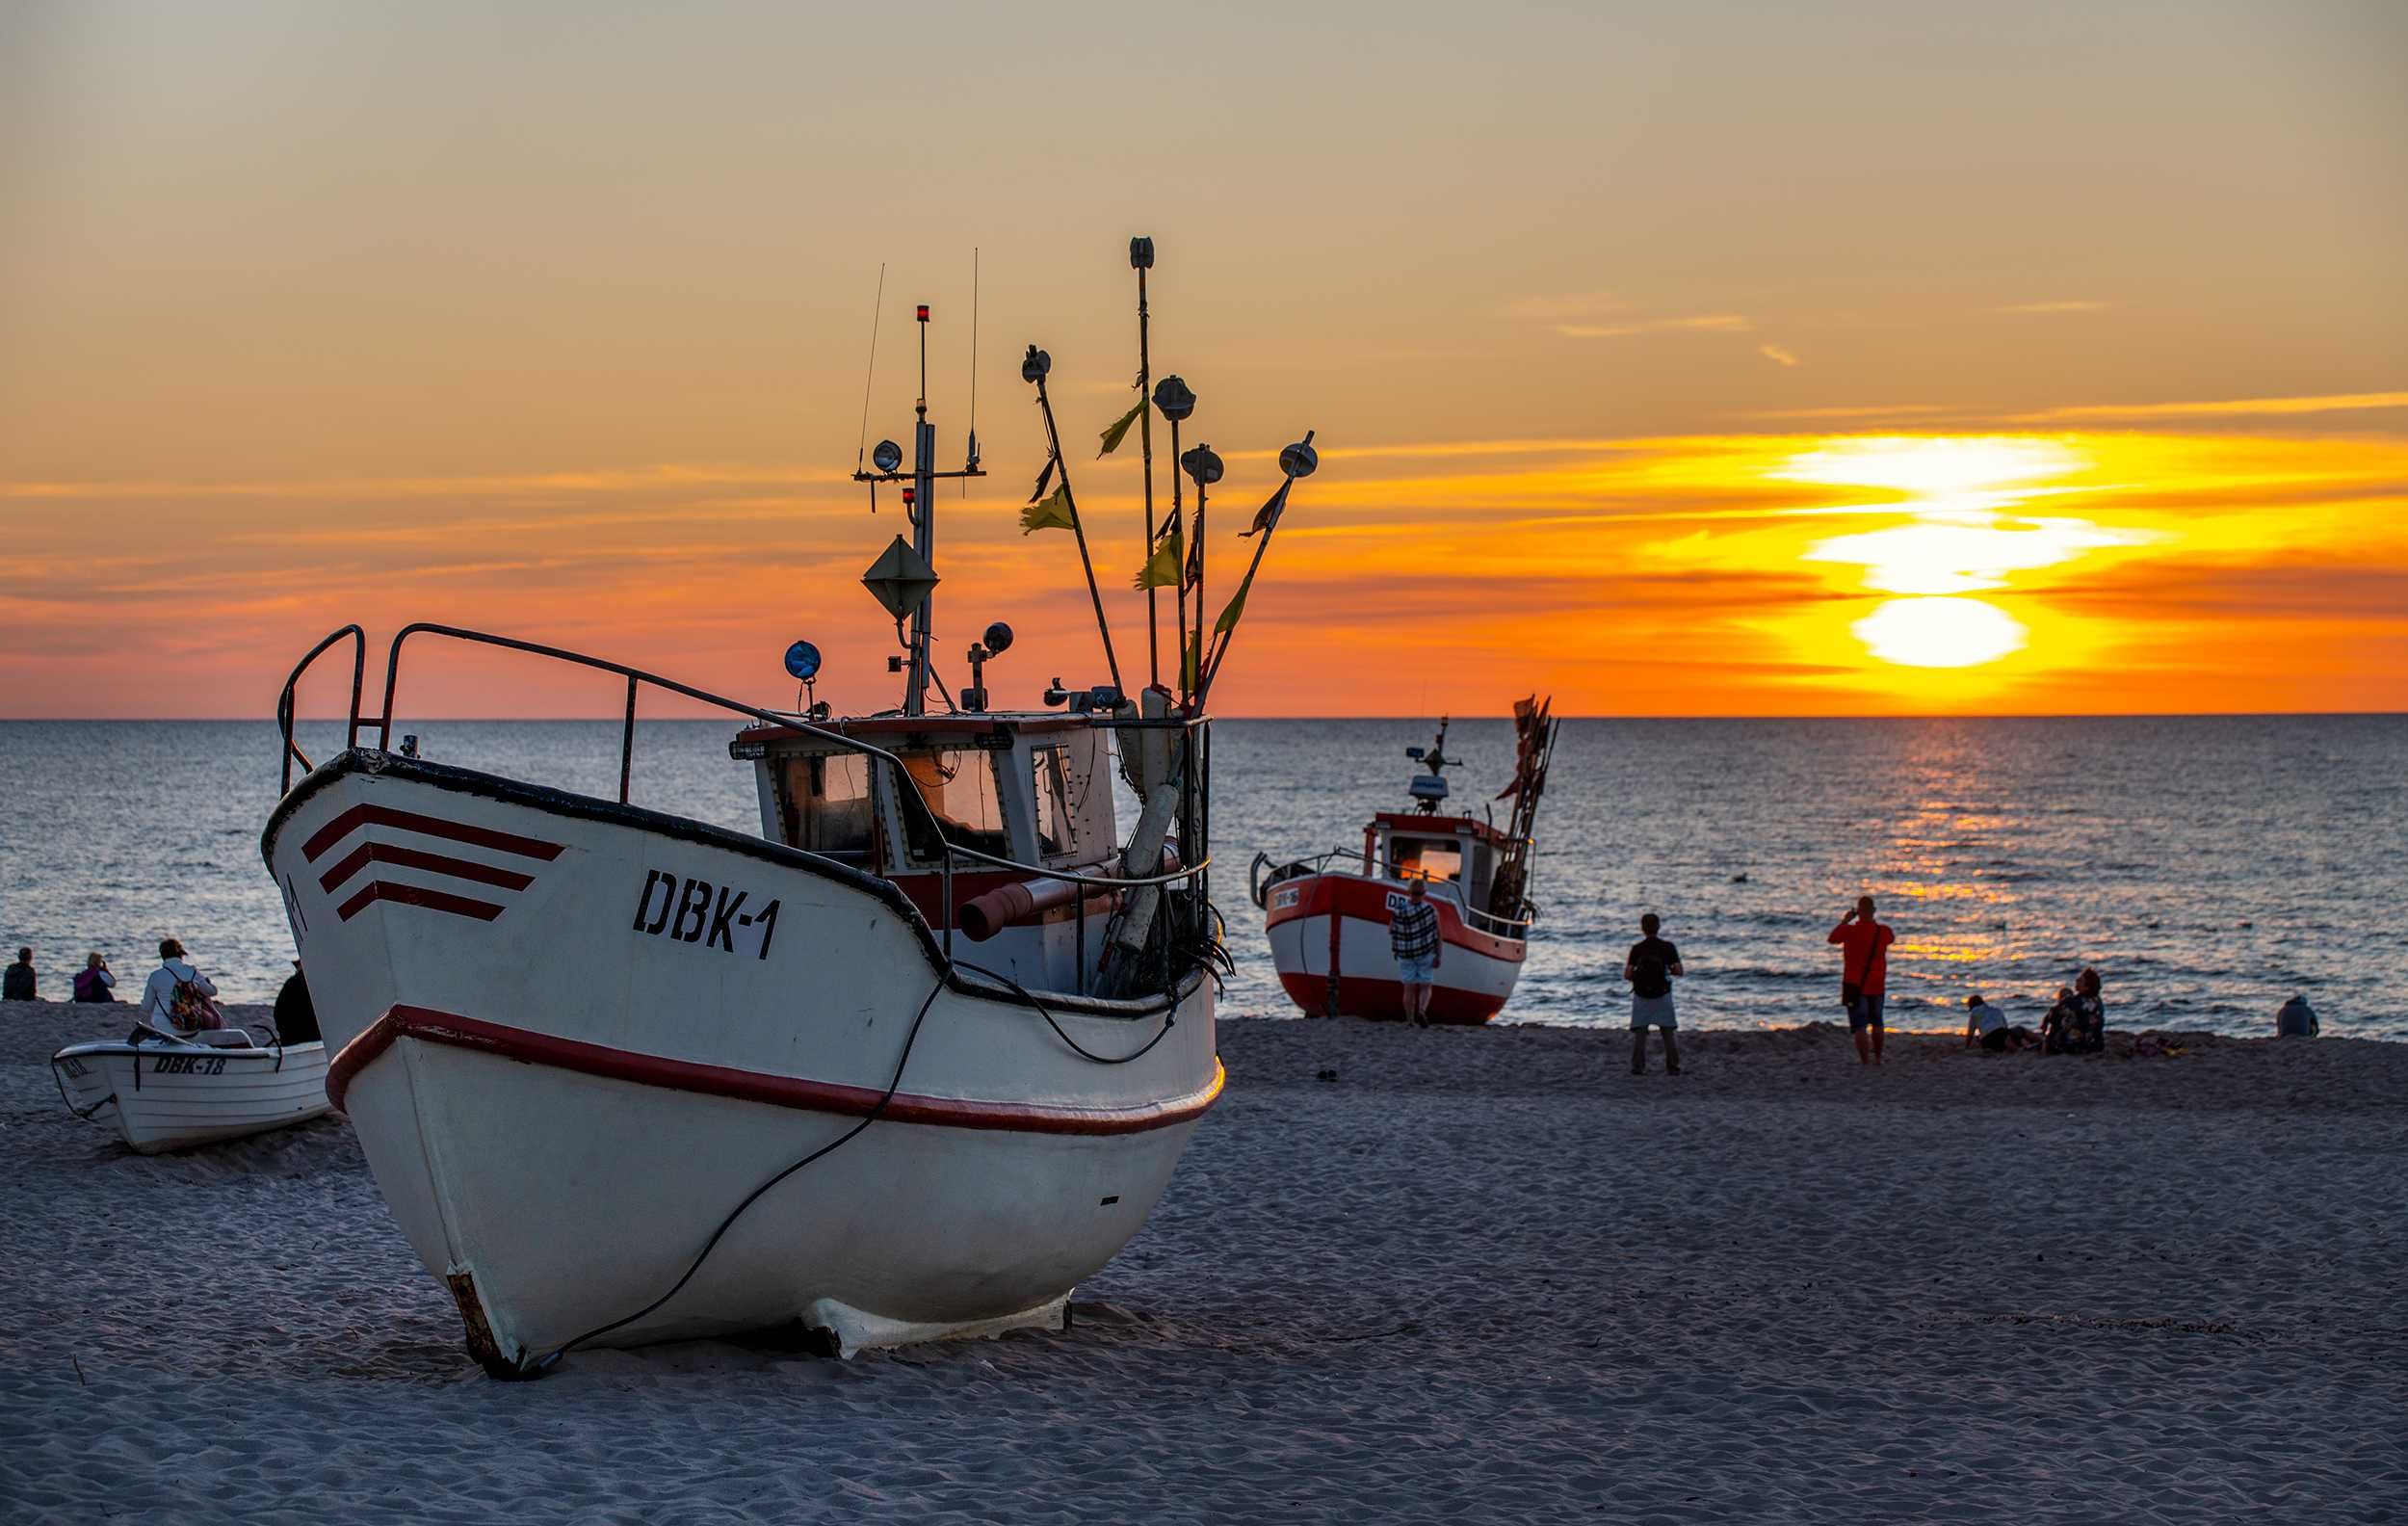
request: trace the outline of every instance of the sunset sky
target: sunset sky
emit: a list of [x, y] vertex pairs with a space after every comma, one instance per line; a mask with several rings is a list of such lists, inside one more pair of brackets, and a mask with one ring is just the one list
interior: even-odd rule
[[[930, 405], [949, 467], [969, 423], [973, 248], [979, 251], [977, 425], [991, 477], [941, 504], [940, 670], [995, 618], [1022, 637], [988, 675], [1002, 704], [1105, 676], [1069, 537], [1017, 528], [1045, 447], [1018, 355], [1042, 343], [1124, 660], [1143, 647], [1137, 450], [1090, 460], [1136, 370], [1131, 233], [1154, 236], [1154, 356], [1203, 399], [1190, 430], [1228, 458], [1210, 541], [1215, 610], [1252, 548], [1235, 535], [1275, 483], [1278, 446], [1315, 429], [1322, 469], [1296, 490], [1213, 706], [1230, 715], [1495, 713], [1535, 688], [1575, 715], [2408, 709], [2408, 6], [2366, 3], [1269, 6], [330, 5], [0, 0], [0, 717], [266, 717], [290, 661], [331, 626], [439, 619], [573, 645], [772, 703], [792, 700], [778, 656], [799, 635], [828, 654], [821, 696], [851, 711], [893, 703], [892, 631], [856, 580], [903, 521], [852, 487], [876, 291], [886, 268], [867, 438], [909, 439], [914, 303], [932, 303]], [[539, 666], [431, 655], [408, 690], [416, 715], [609, 715], [615, 686]]]

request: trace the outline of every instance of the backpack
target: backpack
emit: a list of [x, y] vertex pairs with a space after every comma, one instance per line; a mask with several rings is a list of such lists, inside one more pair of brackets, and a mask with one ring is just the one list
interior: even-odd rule
[[1633, 958], [1633, 989], [1636, 996], [1648, 999], [1662, 998], [1670, 994], [1670, 985], [1664, 961], [1659, 950], [1662, 947], [1661, 940], [1651, 937], [1641, 943]]
[[196, 982], [178, 978], [168, 1005], [170, 1021], [176, 1029], [186, 1032], [222, 1029], [224, 1025], [222, 1014], [213, 1001], [201, 991]]

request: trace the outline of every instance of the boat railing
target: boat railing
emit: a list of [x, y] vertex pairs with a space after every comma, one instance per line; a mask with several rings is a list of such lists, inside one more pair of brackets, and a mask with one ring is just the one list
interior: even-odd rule
[[298, 758], [305, 772], [315, 767], [295, 741], [295, 709], [297, 685], [307, 669], [331, 646], [348, 636], [353, 642], [352, 681], [346, 738], [347, 750], [357, 746], [367, 637], [362, 627], [354, 623], [338, 628], [317, 643], [290, 672], [278, 697], [276, 716], [282, 740], [280, 794], [291, 790], [291, 764]]
[[[1332, 866], [1346, 860], [1345, 873], [1369, 874], [1364, 865], [1365, 853], [1360, 846], [1339, 846], [1312, 855], [1275, 859], [1265, 854], [1258, 854], [1253, 863], [1249, 890], [1255, 905], [1266, 909], [1269, 890], [1288, 880], [1331, 872]], [[1463, 903], [1456, 907], [1465, 923], [1489, 935], [1517, 939], [1528, 937], [1531, 920], [1503, 917]], [[1263, 873], [1267, 867], [1272, 872], [1268, 880]]]
[[[320, 641], [290, 673], [279, 697], [276, 714], [283, 746], [282, 793], [291, 791], [291, 763], [298, 757], [305, 769], [313, 767], [295, 740], [297, 684], [319, 656], [347, 636], [354, 641], [353, 684], [346, 734], [346, 748], [356, 748], [362, 729], [374, 728], [379, 749], [389, 750], [402, 653], [408, 637], [423, 635], [497, 647], [615, 674], [626, 680], [618, 800], [629, 803], [638, 693], [645, 685], [877, 760], [891, 771], [897, 800], [923, 813], [936, 840], [943, 843], [947, 906], [951, 906], [951, 881], [955, 858], [1032, 877], [1119, 891], [1197, 881], [1211, 866], [1211, 854], [1168, 873], [1130, 877], [1086, 875], [1060, 867], [1026, 863], [966, 847], [951, 840], [934, 809], [911, 787], [903, 761], [892, 751], [848, 734], [604, 658], [514, 638], [431, 622], [413, 622], [398, 630], [389, 645], [381, 711], [372, 719], [361, 714], [366, 637], [358, 624], [346, 625]], [[1093, 724], [1117, 729], [1172, 729], [1196, 732], [1208, 724], [1203, 717], [1096, 718]], [[953, 915], [948, 914], [942, 934], [950, 958]]]

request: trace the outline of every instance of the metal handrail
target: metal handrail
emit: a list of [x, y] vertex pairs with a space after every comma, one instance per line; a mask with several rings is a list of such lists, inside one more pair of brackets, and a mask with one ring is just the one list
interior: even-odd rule
[[[945, 852], [948, 874], [954, 855], [1003, 869], [1054, 880], [1123, 890], [1178, 883], [1204, 874], [1213, 859], [1208, 852], [1200, 862], [1165, 875], [1126, 878], [1090, 877], [990, 855], [954, 843], [944, 832], [942, 821], [916, 789], [907, 788], [907, 772], [902, 759], [892, 751], [836, 730], [806, 723], [619, 663], [527, 641], [432, 622], [412, 622], [397, 632], [389, 647], [382, 710], [377, 724], [380, 738], [390, 738], [401, 651], [410, 635], [426, 634], [502, 647], [618, 674], [629, 681], [627, 719], [622, 738], [621, 802], [626, 803], [632, 757], [635, 686], [647, 683], [753, 720], [881, 760], [894, 771], [898, 799], [908, 799], [923, 813]], [[1163, 718], [1180, 726], [1201, 726], [1204, 717]], [[358, 692], [354, 688], [353, 740], [356, 741]], [[318, 647], [322, 650], [344, 632], [338, 632]], [[357, 625], [344, 628], [358, 635]]]
[[279, 694], [276, 715], [283, 746], [280, 760], [282, 775], [281, 792], [290, 792], [292, 762], [298, 757], [305, 771], [315, 767], [294, 740], [296, 691], [299, 680], [319, 656], [347, 635], [354, 641], [351, 698], [347, 721], [346, 750], [356, 747], [360, 719], [366, 643], [365, 632], [356, 622], [340, 627], [321, 640], [292, 670]]

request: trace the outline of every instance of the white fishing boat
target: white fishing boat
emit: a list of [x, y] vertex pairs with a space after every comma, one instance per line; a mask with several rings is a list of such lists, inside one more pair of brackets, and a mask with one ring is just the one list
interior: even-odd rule
[[1534, 819], [1544, 788], [1557, 724], [1535, 697], [1515, 705], [1517, 753], [1514, 776], [1498, 798], [1514, 802], [1503, 829], [1489, 817], [1440, 812], [1451, 791], [1443, 769], [1459, 761], [1445, 754], [1447, 724], [1443, 719], [1433, 747], [1407, 749], [1407, 756], [1423, 766], [1407, 784], [1412, 809], [1374, 813], [1360, 844], [1279, 861], [1258, 853], [1250, 877], [1251, 897], [1265, 912], [1266, 931], [1282, 986], [1305, 1014], [1396, 1019], [1405, 1015], [1390, 937], [1390, 919], [1417, 880], [1436, 912], [1443, 948], [1431, 984], [1426, 1018], [1448, 1024], [1484, 1024], [1505, 1006], [1527, 960], [1529, 933], [1538, 909], [1530, 898]]
[[[393, 638], [380, 718], [359, 715], [365, 635], [349, 626], [319, 644], [353, 643], [349, 747], [291, 783], [293, 681], [281, 700], [289, 786], [262, 834], [334, 1060], [327, 1077], [405, 1235], [457, 1300], [471, 1353], [497, 1377], [537, 1372], [565, 1350], [799, 1325], [835, 1350], [1063, 1324], [1068, 1296], [1139, 1228], [1222, 1081], [1212, 1022], [1220, 928], [1209, 899], [1207, 685], [1228, 645], [1223, 629], [1177, 682], [1124, 699], [1091, 563], [1086, 566], [1112, 683], [1045, 691], [1046, 709], [988, 711], [983, 668], [1010, 644], [1000, 622], [968, 649], [972, 682], [939, 713], [930, 708], [936, 481], [980, 475], [974, 424], [964, 468], [939, 473], [926, 408], [925, 341], [913, 466], [888, 442], [856, 480], [900, 486], [907, 523], [863, 579], [894, 618], [903, 688], [895, 710], [845, 720], [799, 694], [794, 711], [760, 709], [602, 659], [446, 626], [410, 625]], [[478, 642], [612, 671], [627, 681], [619, 799], [595, 798], [359, 743], [391, 739], [404, 642], [426, 635]], [[650, 684], [747, 717], [730, 750], [751, 770], [761, 811], [757, 837], [644, 807], [627, 799], [637, 693]], [[1086, 553], [1044, 382], [1051, 362], [1032, 345], [1022, 374], [1035, 385], [1051, 451], [1036, 495]], [[1308, 439], [1287, 451], [1269, 519], [1315, 462]], [[1109, 771], [1120, 766], [1143, 806], [1133, 828], [1116, 823]], [[1202, 588], [1180, 579], [1178, 616], [1203, 631]], [[788, 670], [815, 684], [818, 653], [798, 642]]]
[[62, 1097], [78, 1117], [117, 1128], [133, 1150], [152, 1154], [263, 1133], [318, 1118], [332, 1109], [327, 1094], [327, 1056], [323, 1041], [280, 1046], [271, 1039], [258, 1045], [190, 1042], [140, 1027], [129, 1039], [70, 1044], [53, 1056], [50, 1065]]

